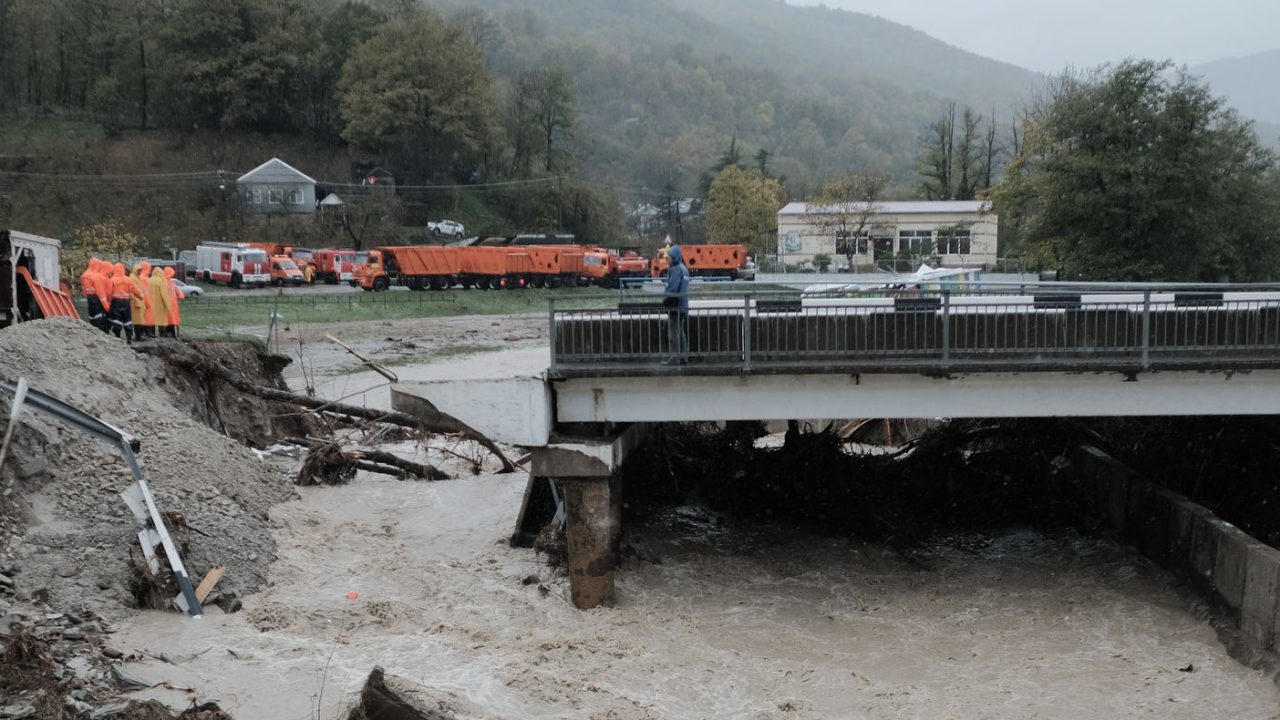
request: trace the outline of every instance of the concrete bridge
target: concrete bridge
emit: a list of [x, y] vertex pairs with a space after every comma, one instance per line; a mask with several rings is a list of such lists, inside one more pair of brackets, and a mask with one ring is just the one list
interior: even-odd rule
[[938, 417], [998, 417], [1280, 414], [1280, 286], [1073, 285], [1056, 283], [1027, 287], [968, 284], [933, 288], [859, 288], [817, 293], [694, 293], [688, 317], [690, 356], [687, 366], [664, 367], [668, 316], [657, 296], [639, 291], [604, 305], [598, 300], [553, 300], [549, 312], [551, 350], [546, 370], [523, 377], [395, 385], [392, 405], [438, 423], [445, 417], [500, 441], [532, 449], [531, 486], [552, 479], [565, 507], [572, 597], [580, 608], [611, 602], [621, 523], [618, 470], [653, 422]]

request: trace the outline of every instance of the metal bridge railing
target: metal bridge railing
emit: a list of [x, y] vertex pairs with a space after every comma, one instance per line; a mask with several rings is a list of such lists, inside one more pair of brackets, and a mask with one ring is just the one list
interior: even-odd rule
[[[1280, 365], [1280, 287], [1057, 285], [1053, 287], [970, 287], [929, 291], [890, 289], [833, 293], [692, 293], [687, 318], [689, 351], [687, 368], [701, 372], [848, 372], [1114, 369], [1128, 371], [1168, 368], [1242, 369]], [[669, 311], [661, 305], [661, 294], [623, 294], [615, 308], [585, 308], [572, 298], [553, 298], [550, 304], [551, 371], [558, 376], [668, 372], [661, 362], [672, 358], [668, 341]]]

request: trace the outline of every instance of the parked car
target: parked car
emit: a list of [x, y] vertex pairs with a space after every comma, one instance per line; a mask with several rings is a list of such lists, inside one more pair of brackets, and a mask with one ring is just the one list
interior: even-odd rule
[[175, 277], [174, 282], [178, 290], [182, 292], [185, 297], [198, 297], [204, 294], [203, 288], [197, 285], [189, 284], [176, 278]]
[[427, 229], [431, 234], [456, 238], [462, 238], [464, 235], [464, 227], [461, 223], [450, 220], [442, 220], [438, 222], [427, 222]]

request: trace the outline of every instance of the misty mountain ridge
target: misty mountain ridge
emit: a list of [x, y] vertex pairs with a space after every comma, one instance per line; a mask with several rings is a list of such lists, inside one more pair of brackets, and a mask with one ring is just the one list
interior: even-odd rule
[[698, 179], [736, 137], [745, 163], [761, 148], [772, 154], [771, 169], [786, 176], [793, 192], [803, 193], [847, 169], [887, 172], [901, 188], [914, 188], [919, 137], [954, 101], [987, 116], [996, 115], [998, 126], [1007, 133], [1016, 112], [1042, 81], [1039, 74], [953, 47], [924, 33], [878, 17], [822, 7], [788, 5], [781, 0], [539, 0], [439, 0], [446, 13], [477, 7], [492, 14], [500, 30], [485, 48], [499, 78], [549, 64], [565, 65], [575, 79], [579, 125], [576, 152], [589, 179], [647, 187], [674, 186], [682, 192], [694, 191]]
[[1275, 144], [1280, 132], [1280, 95], [1275, 90], [1276, 78], [1280, 77], [1280, 49], [1240, 57], [1224, 58], [1189, 68], [1189, 72], [1203, 78], [1210, 86], [1214, 94], [1225, 97], [1243, 116], [1259, 121], [1258, 134], [1267, 144]]

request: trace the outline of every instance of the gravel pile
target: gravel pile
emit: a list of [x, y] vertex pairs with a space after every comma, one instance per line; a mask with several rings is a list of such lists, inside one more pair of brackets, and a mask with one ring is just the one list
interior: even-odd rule
[[[290, 481], [243, 444], [219, 434], [197, 420], [191, 395], [173, 390], [161, 360], [140, 355], [115, 338], [109, 337], [78, 321], [56, 319], [27, 323], [0, 330], [0, 379], [27, 378], [33, 388], [48, 393], [141, 439], [142, 467], [160, 510], [182, 514], [190, 544], [184, 556], [190, 575], [198, 581], [214, 564], [227, 566], [218, 590], [224, 607], [235, 606], [234, 598], [261, 587], [275, 550], [268, 524], [269, 508], [297, 496]], [[11, 571], [11, 597], [0, 597], [0, 613], [38, 613], [56, 608], [84, 608], [111, 620], [133, 611], [135, 600], [131, 555], [139, 552], [136, 521], [117, 495], [133, 481], [118, 450], [45, 416], [27, 411], [22, 416], [8, 458], [0, 469], [0, 565]], [[0, 392], [0, 424], [7, 418], [11, 397]]]

